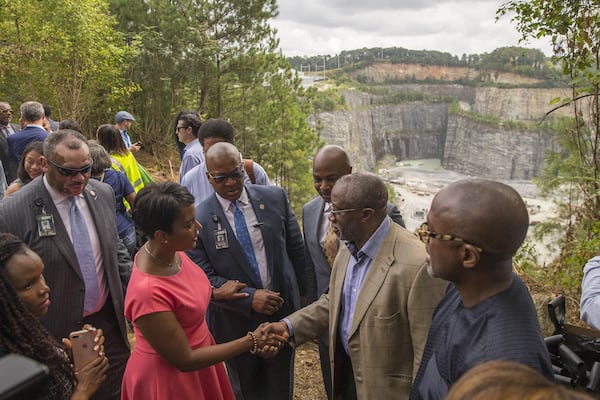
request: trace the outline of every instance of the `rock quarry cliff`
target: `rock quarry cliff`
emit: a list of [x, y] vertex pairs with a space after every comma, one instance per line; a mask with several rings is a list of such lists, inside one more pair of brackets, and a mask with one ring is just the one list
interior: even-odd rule
[[[382, 104], [383, 95], [364, 92], [354, 89], [341, 91], [347, 105], [344, 111], [324, 112], [311, 116], [311, 124], [320, 127], [320, 135], [327, 143], [340, 145], [348, 150], [356, 170], [373, 170], [380, 159], [389, 154], [399, 161], [427, 158], [440, 158], [444, 168], [467, 174], [496, 179], [530, 179], [538, 175], [543, 167], [545, 152], [553, 146], [553, 133], [540, 128], [534, 129], [526, 128], [540, 122], [546, 113], [554, 107], [549, 105], [553, 98], [569, 96], [568, 89], [513, 88], [466, 86], [452, 83], [384, 85], [380, 83], [389, 78], [393, 72], [388, 65], [383, 71], [372, 66], [355, 73], [369, 76], [372, 82], [378, 83], [378, 94], [384, 89], [388, 96], [395, 93], [421, 93], [424, 100]], [[514, 75], [499, 74], [494, 77], [500, 83], [510, 82], [514, 85], [525, 85], [533, 83]], [[398, 64], [396, 74], [409, 73], [413, 76], [416, 72]], [[454, 80], [459, 73], [466, 74], [470, 71], [449, 71], [441, 72]], [[563, 108], [552, 115], [566, 115], [570, 110]], [[426, 72], [440, 74], [439, 70]]]

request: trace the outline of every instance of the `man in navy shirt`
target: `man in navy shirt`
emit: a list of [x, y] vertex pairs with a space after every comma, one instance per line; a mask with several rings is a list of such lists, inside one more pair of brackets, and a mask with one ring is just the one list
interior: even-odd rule
[[8, 158], [18, 163], [21, 159], [23, 150], [30, 142], [37, 141], [44, 141], [49, 134], [43, 127], [43, 123], [45, 119], [44, 109], [41, 103], [33, 101], [24, 102], [20, 107], [21, 116], [20, 119], [20, 124], [24, 128], [12, 135], [8, 136], [7, 141], [8, 148], [7, 152]]
[[430, 276], [452, 282], [435, 310], [422, 360], [411, 393], [410, 399], [443, 399], [452, 385], [468, 370], [478, 364], [491, 360], [503, 360], [519, 362], [536, 370], [550, 379], [554, 376], [550, 360], [529, 292], [512, 268], [512, 258], [524, 239], [528, 229], [529, 219], [525, 204], [517, 192], [505, 184], [487, 180], [474, 179], [455, 182], [442, 190], [434, 197], [428, 216], [428, 222], [423, 224], [417, 234], [427, 245]]

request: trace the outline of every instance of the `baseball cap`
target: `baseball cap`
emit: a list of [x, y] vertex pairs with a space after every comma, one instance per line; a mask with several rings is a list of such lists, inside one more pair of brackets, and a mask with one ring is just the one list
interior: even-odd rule
[[119, 123], [125, 120], [128, 120], [135, 121], [135, 119], [129, 112], [125, 111], [120, 111], [116, 113], [115, 118], [115, 122]]

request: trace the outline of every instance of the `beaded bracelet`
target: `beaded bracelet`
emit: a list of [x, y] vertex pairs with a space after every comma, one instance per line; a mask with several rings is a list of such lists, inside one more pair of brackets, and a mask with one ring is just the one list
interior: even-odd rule
[[253, 343], [253, 347], [250, 351], [251, 354], [255, 354], [258, 350], [258, 344], [256, 336], [254, 333], [250, 331], [246, 334], [251, 336]]

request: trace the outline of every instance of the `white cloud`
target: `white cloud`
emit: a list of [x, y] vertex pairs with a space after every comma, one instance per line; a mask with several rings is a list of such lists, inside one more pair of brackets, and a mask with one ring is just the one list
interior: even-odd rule
[[444, 51], [457, 55], [490, 52], [498, 47], [519, 45], [540, 49], [550, 56], [549, 40], [518, 44], [520, 36], [507, 15], [496, 22], [496, 10], [503, 4], [503, 0], [306, 0], [279, 0], [280, 15], [271, 22], [277, 30], [281, 49], [287, 56], [302, 55], [335, 54], [341, 51], [365, 47], [401, 47], [418, 50], [422, 49]]

